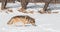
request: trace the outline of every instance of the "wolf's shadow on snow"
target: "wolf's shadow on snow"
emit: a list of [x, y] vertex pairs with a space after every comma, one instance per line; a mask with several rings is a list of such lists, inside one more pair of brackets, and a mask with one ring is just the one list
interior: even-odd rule
[[[23, 25], [18, 25], [15, 27], [23, 27]], [[31, 25], [25, 25], [25, 27], [28, 27], [33, 26]], [[36, 27], [38, 25], [34, 25]]]

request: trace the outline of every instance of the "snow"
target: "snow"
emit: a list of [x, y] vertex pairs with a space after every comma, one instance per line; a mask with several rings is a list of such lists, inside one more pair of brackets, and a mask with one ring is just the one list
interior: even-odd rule
[[[0, 13], [0, 32], [60, 32], [60, 14], [59, 13], [57, 14], [43, 14], [37, 13], [37, 11], [42, 9], [44, 5], [44, 3], [35, 3], [37, 4], [33, 3], [29, 3], [27, 7], [27, 12], [28, 10], [31, 11], [29, 10], [34, 11], [36, 12], [33, 14], [27, 13], [29, 14], [25, 13], [24, 13], [17, 11], [21, 6], [19, 2], [15, 2], [17, 3], [9, 3], [7, 4], [7, 8], [14, 10], [12, 11], [14, 12], [10, 12], [6, 13], [7, 10], [1, 10]], [[25, 27], [21, 26], [16, 26], [18, 27], [14, 26], [8, 26], [7, 23], [13, 16], [17, 16], [15, 15], [29, 15], [29, 16], [34, 18], [36, 22], [35, 24], [38, 26], [35, 26], [29, 25]], [[51, 11], [59, 11], [60, 13], [60, 4], [50, 4], [48, 8], [51, 8]]]

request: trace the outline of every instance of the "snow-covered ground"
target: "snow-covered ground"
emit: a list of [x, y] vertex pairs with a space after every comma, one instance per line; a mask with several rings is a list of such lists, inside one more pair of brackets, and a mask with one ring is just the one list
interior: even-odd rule
[[[28, 10], [31, 11], [29, 10], [35, 11], [35, 13], [33, 14], [27, 13], [29, 14], [25, 13], [24, 13], [17, 11], [21, 6], [19, 2], [15, 2], [17, 3], [8, 3], [7, 6], [8, 8], [13, 10], [13, 12], [10, 12], [6, 13], [7, 10], [2, 10], [4, 11], [0, 10], [0, 32], [60, 32], [60, 13], [56, 14], [43, 14], [37, 13], [37, 11], [41, 10], [42, 7], [43, 9], [44, 3], [39, 3], [33, 4], [35, 3], [29, 3], [28, 5], [27, 12]], [[29, 25], [25, 27], [21, 26], [16, 26], [18, 27], [14, 26], [8, 26], [7, 23], [11, 18], [12, 17], [17, 15], [29, 15], [29, 16], [34, 18], [36, 22], [36, 25], [38, 26], [34, 26], [30, 25], [29, 27]], [[49, 7], [51, 11], [60, 11], [60, 4], [50, 4]]]

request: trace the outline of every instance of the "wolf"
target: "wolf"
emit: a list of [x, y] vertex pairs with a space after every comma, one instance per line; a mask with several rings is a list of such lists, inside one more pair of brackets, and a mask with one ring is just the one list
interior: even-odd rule
[[14, 24], [18, 22], [22, 22], [24, 27], [26, 23], [27, 24], [33, 24], [31, 25], [35, 26], [35, 19], [25, 15], [26, 16], [15, 16], [10, 19], [7, 23], [9, 25]]

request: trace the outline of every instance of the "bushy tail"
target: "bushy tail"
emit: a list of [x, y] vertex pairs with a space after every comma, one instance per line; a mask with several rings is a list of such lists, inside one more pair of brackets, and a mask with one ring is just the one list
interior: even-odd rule
[[8, 26], [9, 24], [13, 24], [12, 19], [11, 19], [7, 22]]

